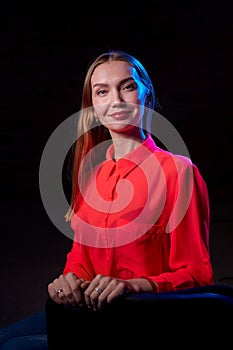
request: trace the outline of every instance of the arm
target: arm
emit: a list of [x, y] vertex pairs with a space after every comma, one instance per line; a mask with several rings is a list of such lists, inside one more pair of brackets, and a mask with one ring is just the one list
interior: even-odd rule
[[178, 197], [176, 205], [176, 214], [173, 218], [173, 222], [167, 228], [170, 239], [169, 264], [171, 272], [162, 273], [158, 276], [148, 276], [158, 284], [158, 291], [167, 291], [212, 284], [213, 282], [213, 273], [209, 251], [209, 199], [206, 185], [196, 166], [192, 166], [192, 184], [190, 196], [190, 202], [184, 216], [177, 226], [174, 224], [174, 220], [179, 216], [180, 212], [184, 208], [183, 203], [188, 186], [187, 179], [190, 179], [190, 167], [186, 169], [182, 176], [182, 189], [179, 189], [181, 194], [180, 198]]
[[[89, 270], [84, 267], [84, 262], [81, 261], [80, 254], [81, 247], [77, 242], [73, 241], [72, 249], [67, 255], [66, 263], [62, 274], [53, 280], [48, 286], [48, 292], [50, 296], [56, 303], [61, 304], [69, 304], [74, 306], [78, 306], [82, 307], [85, 303], [84, 296], [84, 291], [88, 286], [92, 277], [91, 274], [91, 264]], [[88, 267], [88, 258], [85, 262]]]
[[90, 259], [86, 250], [84, 249], [83, 249], [82, 245], [74, 240], [73, 243], [71, 251], [67, 254], [67, 257], [65, 266], [63, 270], [63, 274], [68, 274], [66, 273], [72, 272], [77, 276], [85, 280], [90, 280], [95, 276]]

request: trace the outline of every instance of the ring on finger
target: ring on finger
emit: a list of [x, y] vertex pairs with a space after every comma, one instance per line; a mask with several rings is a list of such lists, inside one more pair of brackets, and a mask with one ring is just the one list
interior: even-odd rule
[[99, 287], [96, 287], [95, 290], [98, 294], [101, 294], [103, 290]]
[[58, 289], [56, 293], [57, 295], [58, 297], [59, 295], [59, 294], [63, 292], [63, 289], [59, 288], [61, 289]]

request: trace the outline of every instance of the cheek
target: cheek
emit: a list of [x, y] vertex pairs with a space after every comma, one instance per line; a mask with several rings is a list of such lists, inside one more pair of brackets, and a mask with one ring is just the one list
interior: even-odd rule
[[131, 104], [136, 106], [137, 104], [138, 108], [146, 106], [145, 105], [146, 101], [146, 97], [145, 93], [139, 93], [137, 94], [136, 94], [132, 96], [130, 96], [130, 98], [126, 100], [125, 101]]
[[107, 109], [107, 105], [101, 104], [95, 104], [94, 107], [94, 113], [97, 114], [95, 115], [99, 117], [103, 115], [104, 115]]

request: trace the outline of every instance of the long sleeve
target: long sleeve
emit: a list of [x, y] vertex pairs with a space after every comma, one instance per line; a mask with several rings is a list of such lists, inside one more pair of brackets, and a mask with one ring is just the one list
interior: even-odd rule
[[[192, 287], [200, 285], [213, 284], [213, 271], [210, 259], [209, 242], [210, 216], [209, 211], [209, 201], [207, 187], [196, 166], [193, 165], [192, 191], [190, 194], [190, 202], [184, 216], [178, 225], [168, 233], [170, 236], [170, 242], [169, 263], [170, 271], [162, 273], [157, 276], [149, 276], [159, 285], [159, 291], [166, 291]], [[180, 196], [179, 201], [184, 201], [183, 196]], [[187, 182], [183, 180], [183, 186]], [[175, 206], [179, 206], [178, 202]]]
[[75, 275], [86, 280], [91, 280], [94, 276], [93, 267], [92, 269], [92, 264], [88, 256], [88, 254], [83, 253], [83, 247], [78, 242], [74, 241], [70, 252], [68, 252], [65, 266], [63, 270], [64, 275], [70, 272], [76, 273], [75, 274]]

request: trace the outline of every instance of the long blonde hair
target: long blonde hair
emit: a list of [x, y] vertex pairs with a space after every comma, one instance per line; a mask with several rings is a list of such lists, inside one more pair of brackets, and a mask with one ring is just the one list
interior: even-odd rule
[[[150, 77], [141, 63], [133, 56], [121, 50], [112, 50], [102, 54], [95, 59], [88, 68], [84, 82], [81, 103], [81, 110], [78, 118], [77, 131], [77, 139], [74, 145], [72, 172], [72, 186], [70, 207], [65, 217], [68, 222], [72, 216], [77, 211], [82, 199], [80, 187], [80, 181], [83, 183], [88, 181], [92, 168], [100, 161], [98, 155], [100, 153], [98, 147], [98, 154], [95, 153], [95, 146], [102, 144], [104, 149], [106, 146], [106, 141], [111, 139], [108, 129], [96, 121], [92, 105], [92, 99], [91, 80], [93, 73], [97, 66], [109, 61], [125, 61], [136, 70], [142, 82], [149, 91], [146, 104], [148, 110], [152, 111], [159, 106]], [[147, 113], [146, 127], [148, 131], [150, 124], [150, 117]], [[88, 161], [85, 161], [85, 169], [81, 166], [84, 159], [88, 154]]]

